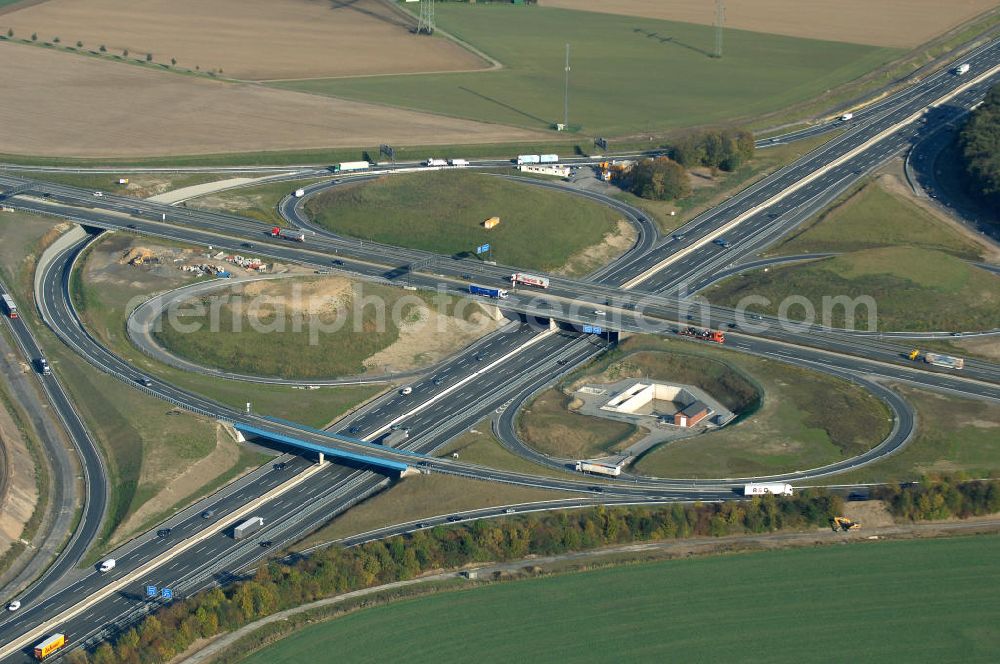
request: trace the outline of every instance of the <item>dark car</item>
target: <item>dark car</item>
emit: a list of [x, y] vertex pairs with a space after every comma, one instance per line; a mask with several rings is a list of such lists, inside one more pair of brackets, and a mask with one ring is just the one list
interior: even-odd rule
[[473, 278], [471, 274], [466, 273], [461, 275], [462, 279], [471, 281]]
[[590, 489], [593, 492], [599, 493], [603, 493], [604, 492], [604, 488], [600, 486], [591, 486]]
[[421, 522], [416, 524], [417, 529], [424, 529], [430, 526], [430, 524], [425, 522]]
[[738, 324], [734, 322], [730, 323], [729, 322], [728, 327], [731, 329], [738, 329]]
[[475, 360], [478, 361], [483, 361], [484, 357], [482, 353], [477, 353], [475, 356]]
[[141, 384], [145, 386], [146, 387], [152, 387], [153, 383], [151, 379], [147, 377], [141, 377], [140, 380]]
[[266, 548], [270, 547], [273, 545], [273, 541], [270, 540], [260, 541], [260, 546]]
[[205, 519], [211, 518], [215, 514], [216, 510], [212, 509], [210, 509], [202, 512], [201, 516], [204, 520]]
[[137, 227], [135, 224], [128, 224], [126, 228], [134, 230], [138, 228]]
[[360, 429], [360, 427], [356, 425], [352, 425], [354, 426], [349, 427], [348, 432], [353, 435], [359, 433]]
[[450, 522], [457, 522], [462, 520], [462, 517], [457, 515], [452, 515], [448, 517], [447, 516], [447, 521]]
[[439, 386], [443, 384], [445, 380], [443, 377], [435, 377], [433, 380], [433, 384], [437, 386]]
[[273, 469], [278, 471], [283, 470], [287, 467], [287, 463], [285, 462], [281, 462], [274, 464]]
[[171, 532], [172, 528], [164, 528], [157, 530], [157, 537], [161, 538], [165, 538], [169, 536]]
[[252, 243], [248, 242], [243, 242], [242, 244], [241, 242], [241, 247], [246, 248], [253, 248], [254, 245]]
[[339, 259], [334, 259], [331, 261], [333, 265], [342, 266], [344, 265], [344, 261]]

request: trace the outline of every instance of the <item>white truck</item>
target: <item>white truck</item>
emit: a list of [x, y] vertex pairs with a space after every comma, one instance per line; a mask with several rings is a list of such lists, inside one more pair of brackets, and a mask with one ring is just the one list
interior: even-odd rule
[[616, 477], [621, 475], [621, 467], [616, 465], [611, 464], [599, 463], [582, 460], [576, 462], [575, 469], [577, 472], [591, 473]]
[[840, 121], [848, 121], [854, 118], [853, 113], [849, 112], [845, 113], [840, 116]]
[[424, 163], [425, 166], [430, 167], [440, 167], [447, 166], [448, 164], [447, 160], [444, 159], [428, 158]]
[[465, 167], [469, 166], [469, 161], [464, 159], [451, 159], [449, 163], [455, 167]]
[[116, 567], [116, 559], [108, 559], [100, 563], [98, 570], [102, 573], [106, 573], [112, 570]]
[[344, 172], [365, 170], [371, 167], [370, 161], [356, 161], [354, 162], [342, 162], [338, 164], [334, 164], [332, 167], [333, 172]]
[[512, 283], [519, 283], [546, 289], [549, 287], [550, 283], [549, 279], [545, 277], [523, 273], [514, 273], [511, 277]]
[[944, 368], [955, 369], [960, 369], [964, 368], [964, 359], [956, 357], [935, 353], [928, 352], [923, 355], [924, 361], [928, 364]]
[[246, 538], [263, 528], [264, 524], [264, 520], [260, 517], [251, 517], [235, 527], [233, 531], [233, 539], [238, 541]]
[[558, 163], [559, 159], [558, 154], [544, 154], [539, 156], [539, 163]]
[[516, 159], [517, 165], [530, 164], [536, 164], [540, 163], [540, 155], [518, 155]]
[[791, 485], [786, 483], [749, 483], [744, 486], [744, 496], [753, 496], [770, 494], [777, 495], [789, 496], [793, 495], [793, 489]]
[[970, 69], [970, 65], [967, 63], [962, 63], [957, 66], [954, 70], [956, 75], [963, 75], [967, 73]]

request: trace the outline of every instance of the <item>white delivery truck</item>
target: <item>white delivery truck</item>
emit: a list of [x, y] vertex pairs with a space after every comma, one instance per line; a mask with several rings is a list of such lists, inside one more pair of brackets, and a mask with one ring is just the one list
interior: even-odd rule
[[108, 572], [114, 569], [116, 565], [116, 559], [108, 559], [100, 563], [99, 568], [99, 572], [104, 573]]
[[451, 165], [457, 167], [465, 167], [469, 166], [469, 161], [464, 159], [451, 159], [450, 162]]
[[786, 483], [749, 483], [744, 486], [744, 496], [751, 496], [770, 494], [788, 496], [793, 495], [793, 489], [791, 485]]
[[236, 526], [233, 531], [233, 538], [238, 541], [246, 538], [263, 528], [264, 524], [264, 520], [260, 517], [252, 517]]
[[447, 160], [443, 159], [429, 158], [424, 163], [425, 166], [430, 167], [440, 167], [447, 166], [448, 164]]

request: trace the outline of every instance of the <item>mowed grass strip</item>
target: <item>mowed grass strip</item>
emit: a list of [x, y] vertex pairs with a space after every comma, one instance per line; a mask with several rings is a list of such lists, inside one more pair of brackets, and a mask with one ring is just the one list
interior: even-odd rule
[[[871, 319], [881, 331], [976, 331], [1000, 328], [1000, 277], [944, 252], [916, 247], [885, 247], [853, 252], [814, 263], [776, 267], [735, 276], [703, 292], [712, 303], [725, 306], [737, 306], [747, 295], [767, 298], [769, 304], [753, 305], [752, 309], [776, 315], [786, 297], [804, 297], [811, 305], [812, 314], [802, 305], [789, 306], [786, 315], [792, 320], [806, 320], [811, 315], [817, 323], [869, 331]], [[875, 306], [858, 306], [849, 310], [843, 306], [828, 307], [828, 315], [824, 315], [824, 298], [834, 298], [841, 295], [862, 303], [861, 298], [871, 298]]]
[[277, 84], [290, 89], [431, 111], [441, 114], [540, 129], [562, 122], [565, 46], [571, 44], [570, 104], [569, 123], [593, 135], [625, 135], [728, 121], [766, 113], [818, 95], [854, 79], [896, 57], [902, 51], [840, 42], [805, 39], [726, 29], [724, 58], [713, 58], [714, 32], [711, 26], [533, 6], [439, 3], [436, 14], [438, 25], [504, 63], [504, 70], [486, 72], [295, 81]]
[[[305, 204], [311, 218], [324, 227], [341, 234], [448, 255], [473, 253], [479, 245], [490, 243], [494, 261], [533, 269], [551, 271], [562, 267], [573, 255], [601, 242], [607, 234], [615, 232], [619, 215], [609, 208], [571, 194], [551, 191], [482, 174], [450, 171], [385, 177], [375, 182], [339, 187], [316, 196]], [[501, 224], [487, 231], [482, 223], [491, 216], [500, 216]]]
[[993, 555], [1000, 541], [996, 535], [961, 538], [903, 541], [763, 552], [668, 561], [532, 579], [419, 598], [365, 610], [306, 628], [243, 660], [251, 664], [376, 661], [443, 662], [475, 661], [505, 663], [526, 657], [533, 662], [590, 662], [747, 661], [765, 656], [768, 662], [799, 662], [820, 659], [859, 662], [908, 661], [993, 661], [1000, 642], [996, 628], [1000, 615], [995, 598], [1000, 572]]
[[317, 182], [319, 178], [304, 179], [262, 184], [238, 188], [227, 191], [201, 196], [185, 202], [186, 207], [210, 210], [222, 210], [277, 226], [286, 226], [285, 221], [277, 211], [277, 206], [280, 201], [298, 188]]

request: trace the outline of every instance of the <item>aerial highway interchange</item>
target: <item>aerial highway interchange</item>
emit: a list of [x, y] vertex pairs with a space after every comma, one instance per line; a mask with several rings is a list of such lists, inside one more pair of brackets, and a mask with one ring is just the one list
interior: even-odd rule
[[[969, 360], [961, 375], [906, 361], [906, 341], [810, 325], [780, 326], [775, 319], [748, 319], [739, 312], [715, 306], [705, 313], [687, 299], [721, 274], [753, 263], [761, 250], [816, 213], [866, 174], [974, 106], [1000, 77], [1000, 41], [993, 41], [962, 59], [972, 70], [962, 77], [945, 67], [859, 112], [847, 123], [832, 123], [769, 141], [774, 144], [841, 128], [843, 133], [664, 237], [644, 212], [610, 198], [584, 192], [621, 212], [638, 229], [635, 245], [617, 260], [584, 279], [553, 277], [546, 292], [518, 290], [498, 305], [522, 319], [453, 356], [411, 382], [412, 393], [389, 392], [325, 431], [238, 411], [139, 372], [85, 330], [69, 296], [74, 264], [99, 230], [127, 232], [236, 251], [250, 242], [256, 254], [383, 283], [462, 294], [470, 281], [503, 287], [518, 266], [490, 265], [336, 236], [310, 223], [301, 203], [313, 194], [370, 176], [340, 176], [309, 186], [304, 197], [287, 196], [278, 209], [288, 223], [313, 232], [305, 245], [265, 239], [267, 225], [251, 219], [107, 195], [96, 198], [90, 190], [29, 179], [30, 171], [0, 173], [4, 206], [70, 220], [95, 231], [58, 249], [39, 273], [36, 294], [42, 318], [61, 340], [93, 366], [127, 384], [187, 410], [218, 419], [285, 454], [183, 511], [112, 552], [119, 565], [111, 575], [75, 568], [97, 536], [108, 499], [107, 475], [97, 449], [55, 374], [38, 377], [81, 455], [87, 486], [84, 514], [72, 540], [46, 575], [21, 596], [25, 608], [0, 620], [0, 660], [30, 661], [30, 646], [55, 628], [73, 636], [74, 645], [95, 644], [160, 605], [139, 593], [146, 584], [171, 586], [177, 598], [237, 576], [271, 553], [259, 540], [235, 541], [224, 533], [247, 514], [263, 516], [267, 525], [260, 535], [278, 549], [387, 485], [399, 466], [413, 473], [435, 473], [565, 491], [566, 500], [450, 514], [379, 530], [348, 540], [348, 544], [456, 519], [475, 519], [520, 511], [593, 505], [730, 499], [746, 479], [790, 480], [797, 485], [873, 462], [904, 447], [914, 434], [914, 412], [903, 398], [877, 381], [887, 379], [1000, 401], [1000, 366], [984, 360]], [[865, 454], [827, 466], [763, 478], [665, 479], [626, 474], [614, 482], [578, 475], [564, 461], [537, 453], [518, 439], [513, 418], [524, 403], [558, 377], [603, 352], [611, 339], [581, 333], [582, 326], [600, 324], [610, 332], [672, 333], [687, 320], [727, 330], [731, 348], [828, 373], [864, 386], [887, 405], [895, 421], [888, 437]], [[517, 454], [565, 474], [535, 475], [492, 469], [432, 454], [444, 444], [493, 413], [497, 438]], [[396, 450], [371, 444], [393, 426], [408, 426], [413, 434]], [[18, 343], [28, 356], [42, 355], [22, 320], [12, 327]], [[415, 164], [395, 164], [384, 173], [413, 171]], [[472, 161], [471, 167], [495, 168], [497, 160]], [[316, 450], [325, 450], [330, 464], [316, 465]], [[526, 185], [567, 189], [562, 185], [526, 180]], [[578, 157], [565, 163], [587, 166], [596, 160]], [[730, 248], [712, 242], [724, 236]], [[365, 463], [373, 456], [383, 465]]]

